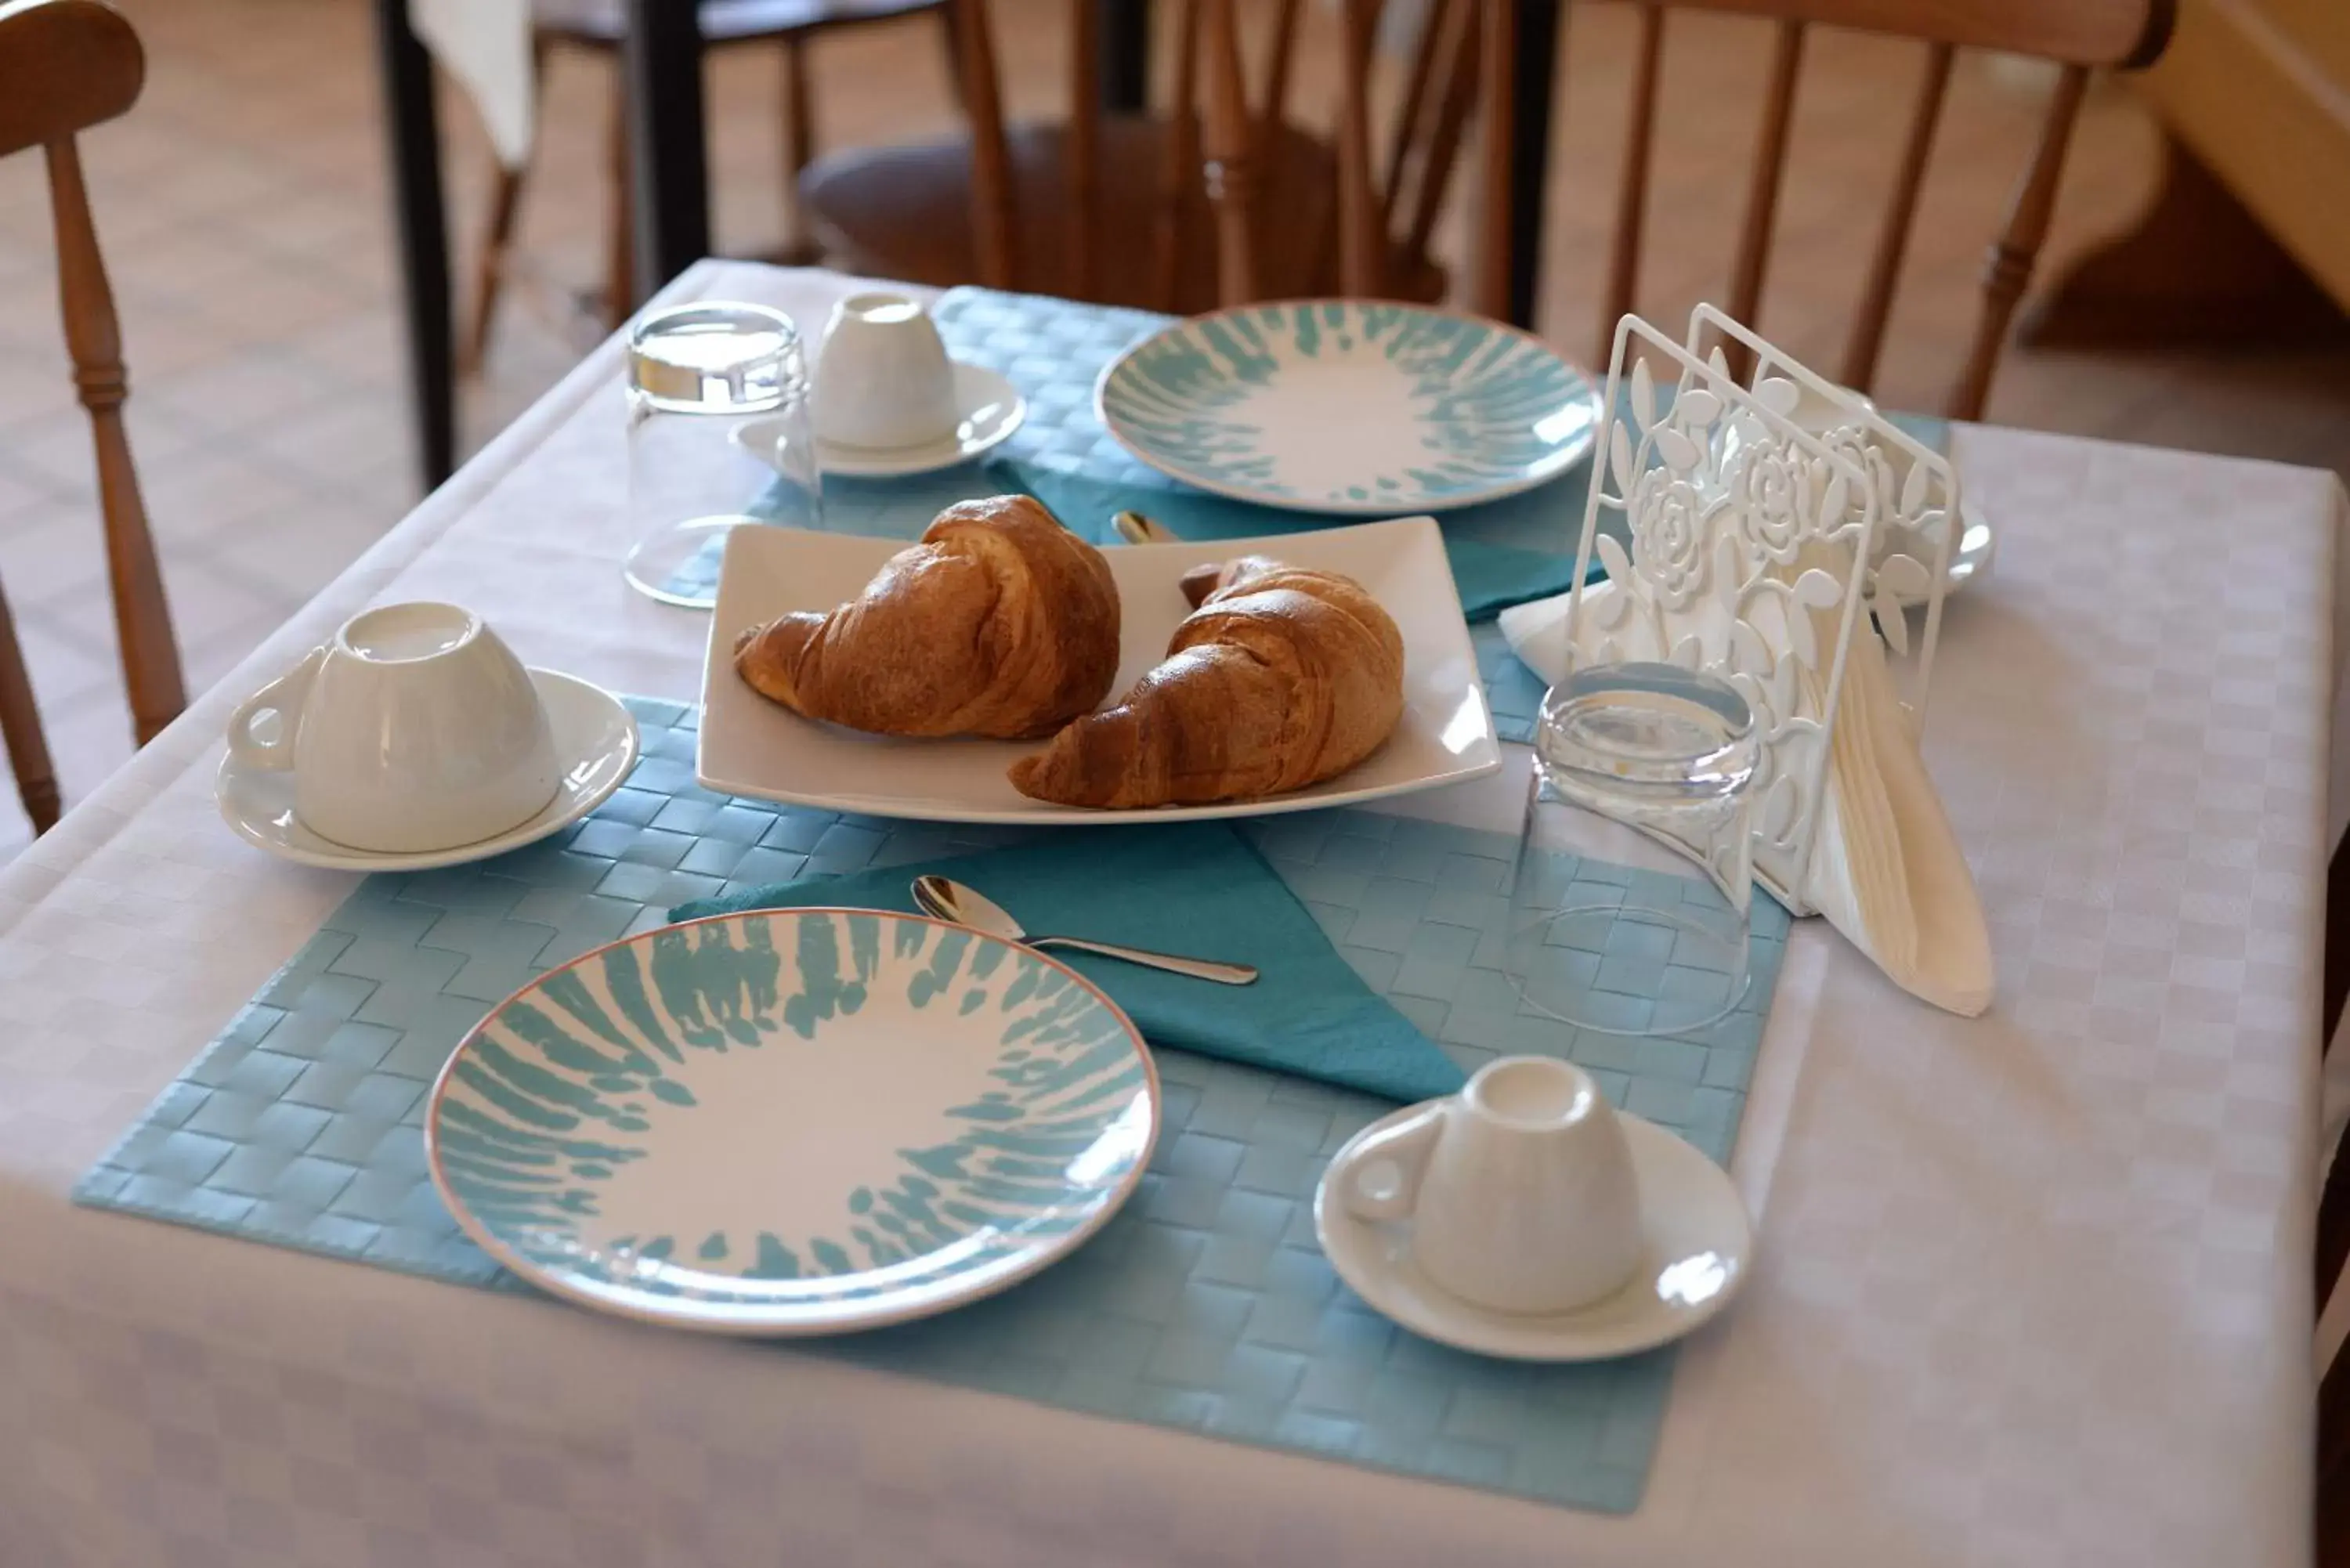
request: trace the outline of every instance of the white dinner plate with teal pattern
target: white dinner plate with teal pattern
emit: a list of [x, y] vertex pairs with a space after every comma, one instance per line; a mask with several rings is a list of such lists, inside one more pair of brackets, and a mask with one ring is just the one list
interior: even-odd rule
[[539, 977], [494, 1010], [457, 1049], [437, 1080], [425, 1117], [431, 1178], [464, 1231], [506, 1267], [542, 1288], [588, 1306], [675, 1326], [737, 1334], [806, 1335], [865, 1329], [929, 1315], [997, 1292], [1072, 1251], [1118, 1210], [1147, 1166], [1161, 1120], [1157, 1071], [1130, 1020], [1084, 977], [1036, 951], [922, 917], [865, 910], [803, 909], [728, 915], [660, 929], [607, 946]]
[[1142, 462], [1197, 487], [1247, 501], [1312, 512], [1382, 517], [1456, 508], [1518, 493], [1558, 475], [1590, 452], [1598, 425], [1599, 400], [1591, 379], [1555, 349], [1532, 336], [1495, 322], [1416, 306], [1363, 301], [1317, 300], [1242, 306], [1174, 323], [1133, 346], [1107, 368], [1096, 388], [1097, 411], [1112, 436]]

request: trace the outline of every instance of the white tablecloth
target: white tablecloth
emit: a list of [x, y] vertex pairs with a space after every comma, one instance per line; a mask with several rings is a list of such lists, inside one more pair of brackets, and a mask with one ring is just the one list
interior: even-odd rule
[[[1759, 1219], [1761, 1267], [1743, 1300], [1685, 1354], [1648, 1498], [1634, 1516], [1595, 1516], [599, 1318], [68, 1205], [69, 1186], [348, 890], [349, 877], [284, 867], [242, 846], [215, 820], [208, 790], [227, 708], [359, 606], [381, 597], [453, 597], [485, 611], [525, 656], [637, 693], [694, 693], [704, 624], [625, 589], [617, 355], [608, 345], [0, 879], [0, 1563], [10, 1568], [271, 1565], [1223, 1564], [1971, 1564], [2284, 1565], [2305, 1562], [2312, 1376], [2309, 1261], [2318, 1130], [2316, 1039], [2340, 487], [2326, 473], [2008, 431], [1962, 431], [1958, 456], [2003, 537], [1996, 573], [1950, 607], [1928, 748], [1981, 884], [2000, 957], [2001, 997], [1982, 1021], [1950, 1019], [1902, 997], [1815, 921], [1793, 938], [1734, 1169]], [[672, 292], [762, 297], [812, 320], [844, 286], [829, 275], [705, 264]], [[1406, 809], [1504, 826], [1514, 816], [1507, 783], [1417, 798]]]

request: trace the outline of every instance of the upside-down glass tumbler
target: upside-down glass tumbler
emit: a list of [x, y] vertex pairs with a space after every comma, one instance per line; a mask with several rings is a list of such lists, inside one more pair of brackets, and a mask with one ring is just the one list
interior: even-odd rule
[[1663, 663], [1594, 665], [1575, 672], [1546, 696], [1535, 739], [1535, 761], [1512, 889], [1506, 973], [1528, 1008], [1561, 1022], [1611, 1034], [1669, 1035], [1698, 1031], [1732, 1012], [1748, 993], [1752, 869], [1747, 795], [1758, 750], [1749, 705], [1721, 679]]
[[810, 427], [809, 379], [802, 339], [790, 318], [770, 308], [748, 304], [704, 303], [660, 311], [635, 324], [628, 343], [628, 476], [629, 514], [639, 540], [626, 561], [626, 579], [639, 590], [664, 603], [703, 608], [712, 606], [724, 539], [736, 524], [750, 522], [813, 528], [820, 525], [820, 480]]

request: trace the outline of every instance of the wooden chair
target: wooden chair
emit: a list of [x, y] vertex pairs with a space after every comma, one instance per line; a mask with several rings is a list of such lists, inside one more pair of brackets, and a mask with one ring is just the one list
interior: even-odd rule
[[2163, 51], [2172, 26], [2176, 0], [1629, 0], [1638, 9], [1638, 37], [1611, 253], [1594, 364], [1607, 364], [1617, 319], [1634, 306], [1666, 11], [1700, 10], [1766, 17], [1777, 22], [1742, 227], [1724, 308], [1740, 321], [1756, 323], [1806, 31], [1820, 25], [1916, 39], [1926, 45], [1925, 67], [1840, 372], [1844, 382], [1865, 393], [1873, 386], [1898, 277], [1957, 49], [1981, 48], [2041, 58], [2062, 67], [2037, 139], [1986, 263], [1982, 302], [1968, 358], [1946, 407], [1951, 418], [1980, 418], [2008, 328], [2047, 233], [2067, 145], [2092, 69], [2147, 66]]
[[[1482, 67], [1507, 56], [1508, 6], [1498, 0], [1431, 0], [1381, 158], [1375, 152], [1369, 92], [1379, 0], [1340, 0], [1342, 81], [1335, 140], [1298, 127], [1286, 112], [1303, 0], [1276, 0], [1263, 91], [1253, 95], [1243, 69], [1237, 0], [1176, 0], [1172, 99], [1160, 114], [1107, 114], [1101, 108], [1096, 0], [1071, 0], [1067, 119], [1048, 124], [1006, 124], [987, 0], [951, 0], [968, 135], [929, 144], [839, 151], [817, 161], [803, 179], [803, 200], [829, 260], [848, 269], [941, 286], [973, 282], [1107, 303], [1188, 312], [1237, 301], [1340, 292], [1433, 301], [1445, 294], [1449, 279], [1428, 248], [1480, 96], [1491, 115], [1508, 72]], [[1506, 138], [1488, 138], [1477, 300], [1498, 312], [1505, 273], [1506, 202], [1494, 194], [1507, 176]]]
[[[182, 711], [186, 697], [161, 580], [120, 411], [128, 393], [116, 311], [92, 223], [75, 137], [129, 110], [142, 89], [144, 54], [128, 21], [99, 0], [12, 0], [0, 5], [0, 158], [39, 145], [46, 158], [52, 200], [64, 329], [78, 395], [93, 423], [107, 556], [122, 662], [138, 741], [143, 745]], [[60, 799], [25, 661], [4, 600], [0, 600], [0, 724], [23, 802], [36, 832], [45, 832], [59, 815]]]
[[[807, 46], [821, 32], [941, 10], [945, 0], [700, 0], [699, 20], [709, 46], [776, 45], [781, 51], [787, 244], [779, 259], [801, 263], [815, 258], [798, 197], [798, 180], [816, 154]], [[625, 319], [634, 296], [625, 83], [619, 55], [627, 29], [623, 0], [533, 0], [534, 62], [543, 76], [546, 60], [558, 47], [589, 52], [609, 60], [613, 85], [608, 146], [609, 181], [605, 278], [598, 303], [608, 326]], [[511, 269], [511, 244], [527, 168], [500, 169], [494, 184], [470, 316], [459, 348], [459, 369], [463, 375], [479, 373], [504, 281]]]
[[[2344, 1353], [2324, 1370], [2319, 1386], [2316, 1418], [2315, 1500], [2315, 1563], [2318, 1568], [2350, 1568], [2350, 1352]], [[2333, 1256], [2334, 1272], [2327, 1272], [2328, 1250], [2324, 1243], [2327, 1211], [2339, 1207], [2331, 1178], [2321, 1210], [2318, 1286], [2321, 1311], [2342, 1262], [2339, 1254]], [[2334, 1165], [2340, 1169], [2345, 1163], [2338, 1156]]]
[[[2350, 1568], [2350, 1353], [2345, 1353], [2324, 1369], [2319, 1386], [2316, 1417], [2316, 1553], [2317, 1568]], [[2326, 906], [2319, 1054], [2322, 1067], [2340, 1027], [2350, 995], [2350, 846], [2337, 847], [2330, 863]], [[2322, 1315], [2350, 1262], [2350, 1149], [2336, 1149], [2323, 1181], [2315, 1227], [2314, 1306]]]

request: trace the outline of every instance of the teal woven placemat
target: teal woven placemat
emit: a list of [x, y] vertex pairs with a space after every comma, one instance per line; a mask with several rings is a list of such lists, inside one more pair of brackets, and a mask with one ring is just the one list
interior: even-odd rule
[[[1153, 1164], [1128, 1208], [1072, 1259], [1001, 1296], [921, 1324], [776, 1351], [840, 1357], [1108, 1417], [1180, 1428], [1594, 1510], [1627, 1512], [1639, 1502], [1669, 1395], [1672, 1352], [1572, 1368], [1503, 1363], [1446, 1350], [1390, 1325], [1337, 1282], [1314, 1242], [1310, 1198], [1327, 1156], [1387, 1106], [1358, 1095], [1172, 1051], [1159, 1053], [1167, 1122]], [[627, 785], [588, 821], [539, 845], [472, 867], [369, 877], [76, 1189], [78, 1201], [484, 1288], [526, 1291], [463, 1238], [428, 1181], [421, 1123], [429, 1084], [469, 1028], [533, 975], [624, 933], [658, 925], [671, 904], [765, 882], [915, 861], [1010, 841], [1015, 830], [881, 821], [717, 796], [693, 784], [694, 711], [636, 700], [645, 753]], [[1788, 919], [1770, 899], [1755, 899], [1754, 985], [1744, 1008], [1698, 1039], [1586, 1035], [1523, 1012], [1497, 965], [1513, 842], [1507, 836], [1373, 813], [1337, 811], [1269, 818], [1253, 827], [1260, 846], [1359, 973], [1467, 1067], [1516, 1051], [1566, 1056], [1586, 1066], [1612, 1098], [1727, 1159], [1778, 969]]]

